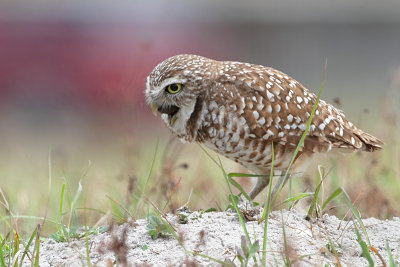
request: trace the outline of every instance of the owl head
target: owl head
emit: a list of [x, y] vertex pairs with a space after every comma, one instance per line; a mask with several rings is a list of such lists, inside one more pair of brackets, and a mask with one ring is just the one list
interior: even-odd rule
[[178, 55], [167, 59], [155, 67], [147, 78], [145, 96], [148, 104], [151, 106], [153, 113], [159, 112], [167, 127], [180, 137], [181, 139], [188, 135], [188, 124], [193, 116], [197, 116], [202, 104], [201, 97], [206, 93], [204, 89], [208, 87], [212, 82], [213, 77], [216, 73], [215, 66], [216, 61], [196, 55]]

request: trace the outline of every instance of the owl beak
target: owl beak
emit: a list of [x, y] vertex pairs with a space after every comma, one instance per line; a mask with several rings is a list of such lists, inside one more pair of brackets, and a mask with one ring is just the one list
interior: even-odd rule
[[159, 112], [163, 114], [167, 114], [169, 118], [170, 125], [173, 126], [175, 123], [177, 119], [176, 113], [177, 114], [179, 110], [179, 107], [175, 106], [159, 106], [156, 102], [152, 102], [150, 105], [152, 111], [155, 116], [157, 116], [158, 111]]
[[156, 116], [157, 116], [158, 106], [158, 104], [156, 102], [152, 102], [150, 106], [151, 106], [152, 113]]

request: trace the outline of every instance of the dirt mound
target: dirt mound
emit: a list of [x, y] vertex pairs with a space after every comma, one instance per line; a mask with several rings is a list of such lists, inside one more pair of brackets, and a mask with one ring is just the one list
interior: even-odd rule
[[[237, 255], [241, 244], [241, 238], [244, 234], [236, 213], [228, 212], [214, 212], [204, 213], [194, 212], [187, 215], [185, 224], [181, 224], [178, 216], [170, 214], [166, 217], [176, 231], [178, 239], [172, 236], [160, 237], [154, 240], [150, 236], [147, 228], [148, 220], [139, 220], [134, 223], [116, 226], [109, 232], [92, 237], [89, 241], [89, 248], [90, 262], [97, 266], [106, 266], [118, 259], [120, 263], [126, 262], [130, 266], [142, 265], [164, 266], [168, 265], [175, 266], [195, 263], [199, 266], [220, 265], [206, 256], [193, 256], [189, 251], [199, 253], [221, 261], [232, 260], [236, 265], [240, 265]], [[267, 266], [282, 266], [285, 260], [289, 259], [298, 266], [332, 266], [338, 262], [330, 244], [333, 244], [342, 266], [369, 266], [368, 261], [362, 255], [362, 250], [357, 240], [353, 222], [341, 222], [337, 217], [325, 215], [319, 220], [307, 221], [304, 215], [294, 211], [283, 210], [271, 212], [268, 227], [267, 260]], [[378, 266], [382, 266], [383, 259], [388, 265], [389, 259], [386, 243], [387, 241], [396, 265], [400, 265], [399, 257], [400, 251], [400, 217], [384, 221], [373, 218], [363, 220], [372, 246], [378, 250], [381, 260], [377, 254], [371, 252], [373, 259]], [[87, 252], [85, 239], [68, 243], [58, 243], [51, 239], [42, 243], [40, 250], [40, 266], [78, 266], [87, 265]], [[252, 241], [258, 240], [261, 248], [263, 235], [263, 224], [259, 224], [255, 221], [248, 221], [246, 225]], [[256, 257], [257, 261], [261, 263], [261, 251]], [[254, 264], [253, 258], [250, 258], [250, 265]], [[180, 239], [185, 248], [178, 243]], [[284, 239], [283, 228], [286, 236]], [[284, 240], [286, 238], [286, 249]]]

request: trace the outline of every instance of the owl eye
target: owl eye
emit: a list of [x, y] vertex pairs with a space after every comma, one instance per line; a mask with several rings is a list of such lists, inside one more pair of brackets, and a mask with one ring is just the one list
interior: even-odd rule
[[179, 92], [182, 88], [183, 87], [182, 84], [178, 83], [174, 84], [172, 84], [167, 86], [166, 89], [167, 92], [171, 94], [175, 94]]

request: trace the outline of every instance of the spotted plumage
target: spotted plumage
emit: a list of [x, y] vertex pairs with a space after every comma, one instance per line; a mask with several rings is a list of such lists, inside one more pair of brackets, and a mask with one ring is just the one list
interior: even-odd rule
[[[271, 166], [273, 143], [275, 157], [274, 168], [281, 171], [287, 168], [297, 145], [305, 129], [317, 96], [291, 77], [273, 68], [246, 63], [227, 61], [218, 61], [195, 55], [179, 55], [167, 59], [155, 67], [148, 77], [145, 94], [148, 103], [162, 114], [162, 118], [169, 129], [184, 142], [198, 142], [239, 163], [257, 174], [269, 174]], [[345, 118], [344, 114], [333, 106], [321, 100], [318, 104], [307, 136], [298, 155], [299, 156], [339, 149], [343, 151], [363, 150], [371, 152], [382, 148], [383, 142], [357, 128]], [[268, 184], [268, 180], [261, 177], [249, 195], [253, 198]]]

